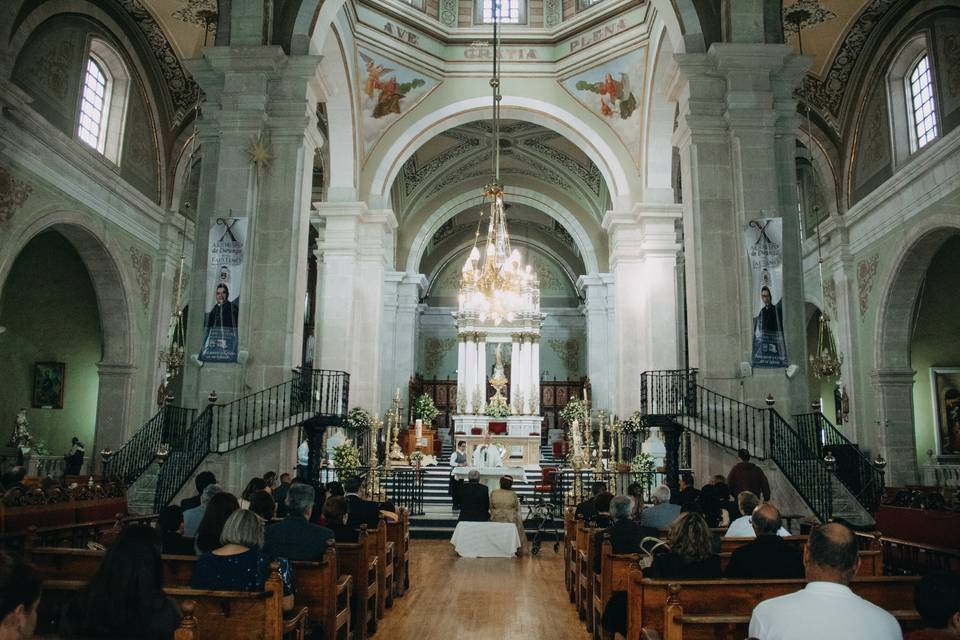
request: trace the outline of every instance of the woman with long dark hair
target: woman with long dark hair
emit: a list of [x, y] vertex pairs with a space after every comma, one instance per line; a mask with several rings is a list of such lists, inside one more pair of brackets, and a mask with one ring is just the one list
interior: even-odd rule
[[251, 479], [246, 487], [241, 494], [239, 504], [240, 502], [240, 508], [249, 509], [250, 499], [253, 494], [259, 491], [265, 491], [267, 488], [267, 483], [262, 477], [256, 477]]
[[125, 528], [107, 551], [99, 568], [93, 577], [64, 610], [61, 625], [61, 636], [72, 639], [103, 638], [124, 638], [150, 640], [167, 640], [172, 638], [181, 618], [177, 605], [163, 593], [163, 568], [161, 560], [161, 540], [156, 530], [144, 525], [130, 525]]
[[220, 546], [220, 538], [224, 525], [231, 514], [240, 508], [237, 498], [231, 494], [223, 492], [215, 495], [208, 501], [206, 510], [197, 531], [195, 544], [198, 554], [211, 551]]

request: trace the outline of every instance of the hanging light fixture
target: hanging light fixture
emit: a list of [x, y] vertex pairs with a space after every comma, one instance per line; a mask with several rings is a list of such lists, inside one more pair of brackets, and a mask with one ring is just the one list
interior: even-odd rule
[[[484, 187], [482, 207], [474, 244], [462, 268], [458, 298], [460, 314], [475, 314], [482, 323], [491, 320], [496, 326], [505, 320], [510, 321], [525, 313], [539, 313], [539, 285], [537, 276], [530, 265], [524, 265], [518, 249], [512, 249], [507, 228], [503, 186], [500, 179], [500, 75], [499, 34], [500, 0], [493, 0], [493, 74], [491, 78], [493, 116], [492, 133], [493, 144], [492, 155], [493, 181]], [[480, 233], [484, 208], [489, 205], [489, 220], [485, 241], [481, 244]]]
[[[834, 344], [829, 324], [829, 316], [825, 310], [821, 310], [819, 318], [817, 348], [815, 353], [809, 356], [809, 362], [814, 374], [818, 379], [839, 377], [843, 362], [843, 354], [838, 352]], [[811, 16], [810, 11], [804, 8], [798, 8], [785, 15], [785, 19], [796, 27], [800, 55], [803, 56], [802, 29]], [[823, 273], [822, 243], [820, 229], [821, 220], [818, 206], [812, 208], [816, 223], [818, 262], [818, 273], [821, 292], [821, 299], [826, 300]], [[810, 112], [811, 108], [808, 102], [805, 102], [807, 127], [807, 159], [811, 171], [813, 170], [812, 145], [812, 132]]]

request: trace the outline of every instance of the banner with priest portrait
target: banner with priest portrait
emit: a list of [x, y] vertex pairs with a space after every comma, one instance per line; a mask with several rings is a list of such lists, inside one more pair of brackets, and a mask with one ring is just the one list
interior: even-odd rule
[[238, 326], [240, 291], [244, 264], [244, 251], [247, 235], [247, 218], [218, 217], [211, 219], [208, 243], [208, 262], [207, 297], [204, 340], [199, 359], [208, 362], [235, 363], [238, 355]]
[[782, 218], [763, 218], [749, 221], [745, 233], [745, 243], [750, 270], [748, 299], [752, 309], [751, 363], [754, 368], [776, 368], [789, 366], [784, 332], [782, 304], [783, 287]]

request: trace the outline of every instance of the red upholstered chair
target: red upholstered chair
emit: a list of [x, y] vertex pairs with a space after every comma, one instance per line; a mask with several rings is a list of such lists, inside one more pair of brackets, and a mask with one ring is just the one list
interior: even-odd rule
[[534, 486], [533, 490], [535, 495], [542, 497], [548, 502], [556, 490], [557, 480], [557, 467], [548, 466], [542, 468], [542, 479], [540, 484]]
[[566, 456], [567, 448], [567, 443], [562, 440], [558, 440], [560, 441], [555, 441], [552, 445], [554, 459], [562, 459]]
[[483, 429], [479, 427], [475, 427], [471, 428], [471, 435], [483, 435]]
[[492, 435], [506, 435], [507, 431], [507, 422], [490, 422], [488, 426], [489, 433]]

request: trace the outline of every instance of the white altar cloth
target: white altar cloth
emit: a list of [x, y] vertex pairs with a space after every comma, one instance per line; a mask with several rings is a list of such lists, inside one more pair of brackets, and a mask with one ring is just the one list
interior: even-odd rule
[[467, 558], [494, 557], [513, 557], [521, 545], [520, 539], [516, 525], [512, 523], [490, 522], [459, 522], [456, 527], [451, 540], [459, 556]]
[[526, 482], [527, 478], [523, 467], [485, 467], [481, 468], [473, 467], [457, 467], [453, 469], [453, 474], [456, 479], [466, 481], [470, 470], [477, 469], [480, 474], [480, 482], [487, 486], [489, 490], [500, 489], [499, 481], [501, 477], [507, 475], [512, 476], [514, 482]]

